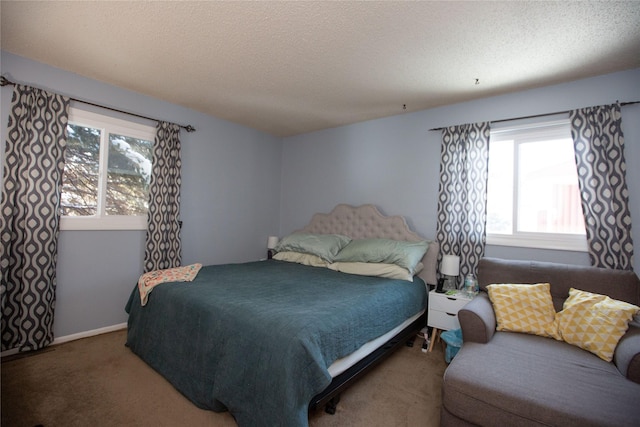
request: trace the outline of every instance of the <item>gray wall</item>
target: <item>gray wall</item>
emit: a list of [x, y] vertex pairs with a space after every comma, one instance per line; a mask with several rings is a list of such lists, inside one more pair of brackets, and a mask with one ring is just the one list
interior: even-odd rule
[[[412, 113], [286, 138], [283, 146], [282, 195], [280, 232], [284, 235], [303, 226], [314, 212], [329, 210], [338, 203], [360, 204], [373, 202], [385, 213], [404, 215], [420, 234], [428, 238], [435, 238], [440, 146], [440, 133], [429, 129], [451, 125], [482, 121], [497, 120], [566, 110], [621, 101], [640, 101], [640, 68], [579, 81]], [[640, 267], [640, 104], [623, 107], [623, 127], [626, 145], [627, 174], [636, 246], [634, 265]], [[587, 253], [494, 246], [487, 246], [486, 256], [561, 262], [589, 265]]]
[[[181, 132], [183, 169], [182, 175], [183, 263], [198, 262], [208, 264], [256, 260], [265, 257], [267, 236], [278, 234], [282, 140], [266, 134], [178, 106], [89, 79], [2, 51], [0, 72], [14, 80], [127, 111], [182, 124], [192, 124], [198, 131], [194, 133]], [[125, 304], [142, 270], [145, 231], [62, 231], [59, 242], [57, 294], [54, 334], [58, 337], [91, 330], [126, 322]], [[1, 89], [1, 139], [6, 140], [7, 115], [9, 110], [12, 88], [8, 86]]]
[[[615, 102], [640, 100], [640, 69], [560, 85], [407, 114], [281, 139], [184, 108], [86, 78], [7, 53], [1, 52], [0, 71], [13, 79], [74, 97], [165, 120], [195, 126], [197, 133], [181, 132], [183, 164], [182, 206], [184, 263], [201, 262], [207, 264], [248, 261], [264, 257], [267, 235], [284, 235], [304, 225], [315, 212], [326, 212], [338, 203], [374, 203], [385, 213], [404, 215], [415, 230], [429, 238], [435, 236], [440, 134], [428, 129], [449, 125], [543, 113]], [[58, 337], [118, 324], [127, 321], [124, 306], [142, 269], [144, 231], [65, 231], [60, 234], [56, 315], [54, 333]], [[623, 107], [623, 115], [632, 217], [638, 225], [640, 218], [640, 105]], [[588, 264], [586, 253], [495, 247], [487, 247], [487, 255], [521, 259], [533, 259]], [[1, 89], [1, 139], [6, 140], [6, 123], [12, 88]], [[634, 228], [635, 241], [640, 241], [640, 224]], [[639, 249], [633, 261], [640, 267]]]

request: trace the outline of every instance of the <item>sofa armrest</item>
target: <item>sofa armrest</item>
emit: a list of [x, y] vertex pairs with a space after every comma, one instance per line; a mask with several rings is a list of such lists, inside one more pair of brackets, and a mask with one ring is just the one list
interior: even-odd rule
[[496, 319], [492, 304], [486, 292], [480, 292], [475, 298], [461, 309], [458, 313], [458, 319], [461, 326], [463, 338], [464, 342], [471, 342], [486, 343], [490, 341], [494, 334], [496, 329]]
[[640, 383], [640, 327], [630, 325], [628, 330], [625, 334], [619, 341], [615, 351], [613, 361], [620, 372], [629, 379], [637, 383]]

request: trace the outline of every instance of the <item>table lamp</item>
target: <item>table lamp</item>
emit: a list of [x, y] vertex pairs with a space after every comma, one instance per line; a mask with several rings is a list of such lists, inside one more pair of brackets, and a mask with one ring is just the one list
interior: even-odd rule
[[267, 250], [268, 248], [267, 255], [268, 259], [272, 259], [272, 258], [275, 253], [275, 248], [279, 242], [279, 238], [276, 236], [270, 236], [268, 237], [267, 246]]
[[459, 271], [460, 257], [455, 255], [444, 255], [441, 262], [441, 272], [445, 277], [444, 290], [457, 290], [457, 276], [459, 275]]

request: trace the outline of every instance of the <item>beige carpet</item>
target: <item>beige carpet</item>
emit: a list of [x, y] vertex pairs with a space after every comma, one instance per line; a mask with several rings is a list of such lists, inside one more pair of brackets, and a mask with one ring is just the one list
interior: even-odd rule
[[[50, 347], [38, 353], [25, 357], [3, 360], [1, 368], [1, 424], [6, 427], [109, 426], [237, 426], [229, 413], [218, 413], [199, 409], [174, 389], [171, 385], [124, 346], [126, 335], [124, 330]], [[446, 367], [442, 349], [438, 345], [431, 354], [421, 352], [422, 339], [418, 338], [414, 347], [403, 347], [343, 393], [335, 415], [330, 415], [321, 410], [310, 413], [310, 427], [338, 426], [438, 426], [441, 400], [441, 378]]]

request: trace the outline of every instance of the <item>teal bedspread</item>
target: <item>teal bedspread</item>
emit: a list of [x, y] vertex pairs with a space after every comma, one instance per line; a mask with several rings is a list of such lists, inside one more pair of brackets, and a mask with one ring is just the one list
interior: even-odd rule
[[366, 342], [379, 336], [425, 308], [427, 297], [424, 283], [416, 278], [414, 282], [352, 275], [337, 272], [327, 269], [271, 260], [241, 264], [228, 264], [203, 267], [193, 282], [165, 283], [157, 286], [149, 297], [148, 304], [142, 308], [137, 288], [133, 290], [126, 309], [129, 314], [127, 345], [199, 407], [218, 411], [229, 410], [240, 426], [308, 426], [308, 405], [312, 397], [326, 388], [332, 380], [327, 368], [337, 359], [351, 353]]

